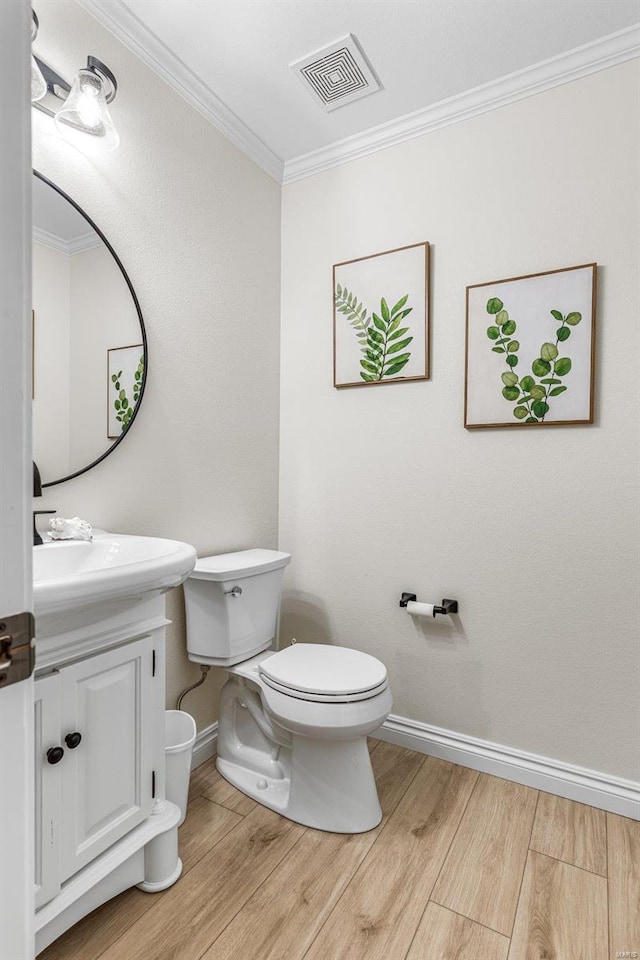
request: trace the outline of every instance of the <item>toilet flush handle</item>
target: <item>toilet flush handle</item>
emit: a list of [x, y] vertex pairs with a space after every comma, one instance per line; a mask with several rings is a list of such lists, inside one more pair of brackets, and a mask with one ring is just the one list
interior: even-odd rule
[[235, 585], [229, 590], [225, 590], [224, 593], [226, 595], [230, 595], [234, 597], [240, 596], [242, 593], [242, 589], [239, 585]]

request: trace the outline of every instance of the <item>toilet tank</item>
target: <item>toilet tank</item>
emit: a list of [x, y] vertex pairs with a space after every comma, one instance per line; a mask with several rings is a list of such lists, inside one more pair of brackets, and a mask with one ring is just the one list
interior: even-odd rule
[[184, 584], [188, 658], [199, 663], [227, 666], [243, 661], [270, 647], [275, 637], [285, 567], [290, 561], [290, 555], [283, 552], [261, 549], [253, 549], [198, 559], [193, 571]]

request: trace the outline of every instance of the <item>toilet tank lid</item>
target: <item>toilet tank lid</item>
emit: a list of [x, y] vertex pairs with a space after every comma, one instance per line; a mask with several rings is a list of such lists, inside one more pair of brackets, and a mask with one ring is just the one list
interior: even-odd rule
[[290, 562], [291, 556], [284, 552], [265, 549], [250, 549], [247, 550], [199, 558], [192, 573], [190, 578], [218, 581], [226, 581], [232, 579], [252, 576], [284, 567]]

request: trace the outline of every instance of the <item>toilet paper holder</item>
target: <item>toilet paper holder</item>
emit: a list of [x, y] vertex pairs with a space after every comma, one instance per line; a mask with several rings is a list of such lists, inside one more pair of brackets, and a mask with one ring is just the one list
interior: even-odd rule
[[[442, 599], [442, 606], [434, 606], [434, 615], [437, 614], [446, 615], [458, 613], [458, 601], [450, 599]], [[399, 603], [399, 607], [406, 608], [408, 603], [412, 601], [417, 602], [417, 597], [415, 593], [403, 592]]]

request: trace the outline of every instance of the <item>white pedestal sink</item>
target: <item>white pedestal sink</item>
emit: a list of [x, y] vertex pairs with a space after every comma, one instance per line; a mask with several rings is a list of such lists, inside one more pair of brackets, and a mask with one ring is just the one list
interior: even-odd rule
[[169, 539], [102, 533], [94, 536], [93, 541], [47, 541], [33, 549], [34, 602], [36, 618], [55, 612], [69, 611], [109, 601], [141, 599], [150, 593], [164, 592], [181, 584], [193, 569], [197, 557], [194, 548], [187, 544]]
[[36, 793], [36, 939], [38, 952], [88, 912], [132, 885], [151, 893], [167, 888], [179, 878], [182, 867], [177, 848], [178, 807], [165, 799], [164, 715], [165, 711], [165, 592], [183, 582], [196, 564], [195, 548], [173, 540], [101, 533], [91, 541], [53, 541], [34, 547], [34, 600], [36, 624], [35, 711]]

